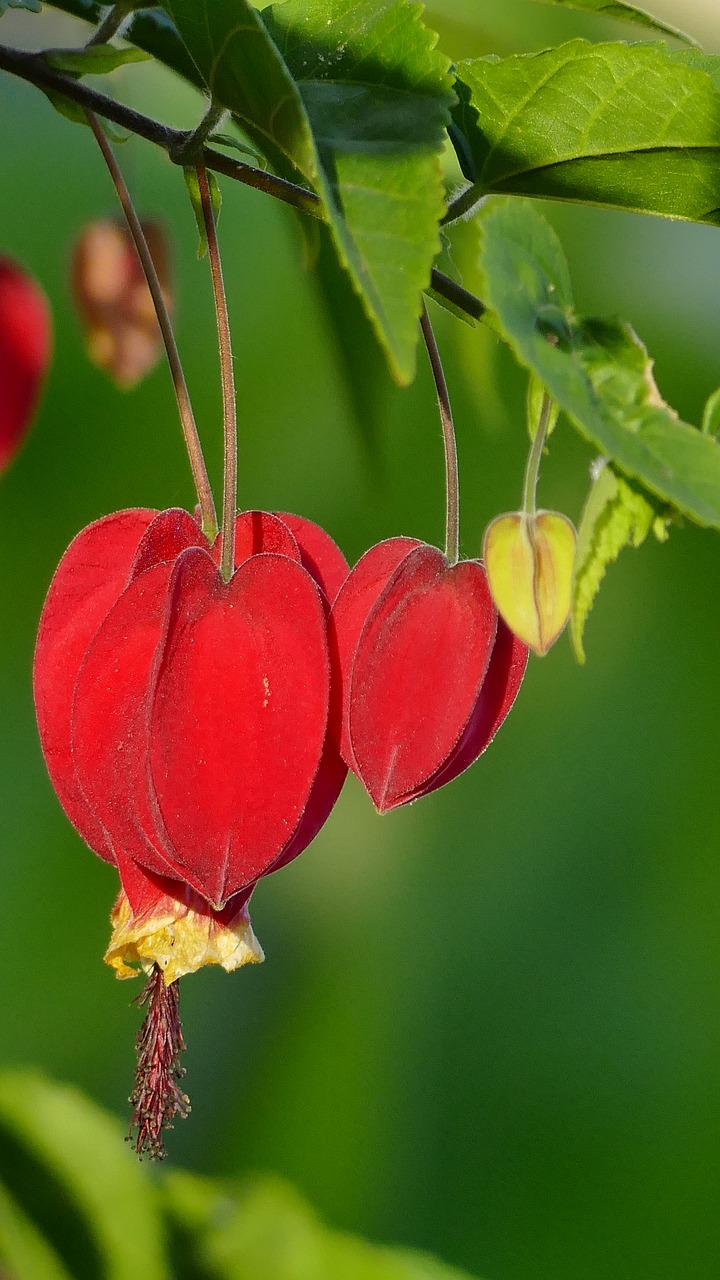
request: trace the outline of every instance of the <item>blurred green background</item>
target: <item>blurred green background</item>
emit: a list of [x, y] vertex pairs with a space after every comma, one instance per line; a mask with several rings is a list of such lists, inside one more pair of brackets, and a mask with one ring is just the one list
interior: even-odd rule
[[[587, 630], [588, 666], [579, 669], [565, 637], [544, 662], [532, 661], [518, 704], [486, 757], [444, 791], [380, 820], [352, 778], [323, 833], [296, 863], [262, 883], [252, 905], [267, 964], [232, 976], [207, 969], [182, 984], [192, 1116], [169, 1137], [171, 1161], [208, 1174], [271, 1170], [291, 1178], [334, 1226], [426, 1249], [491, 1280], [717, 1280], [720, 1245], [720, 789], [718, 785], [720, 564], [718, 536], [687, 525], [612, 567]], [[125, 505], [193, 506], [193, 495], [165, 367], [130, 394], [120, 394], [86, 361], [66, 282], [71, 245], [83, 223], [114, 211], [112, 190], [89, 132], [60, 119], [39, 92], [5, 75], [0, 80], [0, 250], [14, 254], [44, 283], [55, 313], [55, 358], [33, 434], [0, 488], [0, 1019], [3, 1064], [35, 1064], [122, 1113], [132, 1075], [136, 984], [119, 985], [102, 962], [116, 873], [88, 853], [64, 817], [47, 780], [34, 725], [29, 673], [37, 619], [55, 564], [77, 529]], [[332, 333], [305, 268], [294, 215], [262, 195], [224, 180], [221, 234], [234, 335], [241, 429], [240, 505], [300, 511], [324, 525], [353, 562], [370, 544], [395, 533], [442, 539], [442, 456], [432, 386], [422, 357], [415, 386], [402, 392], [380, 385], [381, 421], [372, 450], [347, 393]], [[720, 383], [720, 233], [714, 229], [557, 206], [543, 209], [564, 238], [581, 310], [628, 318], [651, 348], [660, 389], [686, 420], [698, 422], [705, 397]], [[434, 310], [456, 414], [461, 468], [463, 552], [475, 556], [488, 518], [518, 504], [524, 457], [523, 378], [486, 332], [471, 332]], [[209, 282], [180, 175], [160, 153], [133, 139], [118, 152], [141, 212], [167, 218], [176, 251], [177, 334], [213, 477], [220, 479], [220, 391]], [[439, 0], [427, 13], [452, 57], [534, 49], [573, 36], [637, 38], [630, 28], [516, 0]], [[540, 501], [579, 517], [592, 454], [562, 423], [541, 474]], [[115, 73], [113, 91], [140, 108], [183, 127], [197, 120], [198, 100], [170, 77], [143, 66]], [[4, 17], [0, 38], [23, 46], [80, 42], [80, 27], [49, 13]], [[695, 30], [720, 52], [720, 17]]]

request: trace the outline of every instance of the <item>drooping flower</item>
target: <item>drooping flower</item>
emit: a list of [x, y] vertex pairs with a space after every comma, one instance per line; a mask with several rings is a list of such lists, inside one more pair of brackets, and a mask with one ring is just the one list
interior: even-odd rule
[[[331, 702], [339, 690], [331, 675], [326, 625], [331, 599], [347, 570], [343, 556], [327, 534], [303, 518], [248, 511], [236, 517], [235, 571], [227, 583], [218, 571], [219, 545], [211, 546], [188, 512], [139, 509], [108, 516], [83, 530], [69, 547], [56, 571], [41, 617], [34, 666], [35, 702], [42, 746], [50, 776], [64, 810], [89, 847], [118, 869], [122, 888], [112, 914], [113, 932], [105, 959], [120, 977], [131, 977], [137, 964], [151, 977], [150, 1013], [159, 1004], [173, 1012], [152, 975], [162, 972], [166, 988], [183, 975], [211, 963], [229, 970], [264, 958], [249, 921], [248, 902], [257, 880], [296, 856], [309, 844], [330, 814], [347, 772], [327, 729]], [[140, 1114], [147, 1098], [136, 1112], [138, 1140], [150, 1154], [160, 1154], [165, 1102], [148, 1128]]]
[[331, 725], [342, 758], [364, 784], [380, 813], [426, 795], [456, 777], [484, 751], [507, 715], [520, 687], [527, 660], [527, 649], [499, 619], [489, 591], [484, 566], [478, 561], [463, 561], [451, 566], [441, 551], [410, 538], [394, 538], [373, 547], [356, 564], [335, 600], [331, 615], [330, 642], [340, 675], [341, 697], [337, 700]]
[[33, 418], [43, 381], [50, 359], [52, 341], [50, 309], [45, 295], [35, 280], [11, 258], [0, 255], [0, 475], [7, 469], [21, 445]]

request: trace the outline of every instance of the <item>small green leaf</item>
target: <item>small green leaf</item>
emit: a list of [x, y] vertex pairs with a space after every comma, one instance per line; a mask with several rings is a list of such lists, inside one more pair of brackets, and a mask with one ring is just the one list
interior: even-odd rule
[[575, 564], [571, 616], [571, 636], [578, 662], [585, 662], [583, 638], [585, 624], [608, 566], [616, 560], [625, 546], [640, 547], [652, 529], [659, 541], [667, 539], [670, 516], [652, 497], [614, 470], [610, 464], [604, 464], [595, 478], [580, 520]]
[[[87, 1224], [92, 1247], [99, 1252], [106, 1280], [169, 1280], [163, 1256], [162, 1228], [152, 1186], [123, 1141], [121, 1125], [73, 1089], [51, 1083], [36, 1073], [7, 1071], [0, 1076], [0, 1128], [57, 1183]], [[0, 1171], [4, 1180], [12, 1178], [15, 1165], [4, 1168], [0, 1154]], [[45, 1280], [44, 1272], [38, 1272], [37, 1280]]]
[[[185, 181], [196, 222], [199, 236], [198, 253], [198, 259], [204, 258], [208, 250], [208, 243], [198, 178], [196, 168], [189, 166], [183, 169]], [[219, 218], [222, 202], [222, 197], [219, 186], [212, 171], [206, 170], [211, 201], [216, 220]]]
[[458, 65], [456, 124], [464, 134], [472, 154], [476, 192], [510, 193], [591, 203], [720, 225], [720, 72], [711, 75], [709, 58], [692, 50], [673, 52], [658, 44], [589, 43], [578, 39], [534, 55], [483, 58]]
[[223, 133], [212, 133], [208, 138], [209, 143], [231, 149], [251, 158], [257, 166], [264, 167], [264, 158], [261, 153], [249, 146], [243, 143], [237, 137]]
[[21, 9], [35, 13], [40, 13], [42, 9], [42, 5], [41, 0], [0, 0], [0, 18], [5, 13], [8, 8]]
[[716, 439], [720, 439], [720, 387], [708, 398], [704, 408], [701, 428], [702, 432]]
[[106, 74], [125, 64], [150, 60], [149, 54], [135, 47], [117, 48], [106, 43], [80, 50], [62, 49], [52, 50], [45, 53], [45, 60], [56, 69], [79, 77], [87, 74], [100, 75]]
[[[526, 413], [528, 432], [531, 440], [534, 439], [540, 421], [546, 389], [532, 371], [529, 375], [526, 403]], [[546, 439], [550, 436], [557, 424], [559, 413], [558, 405], [553, 401], [550, 406], [550, 411], [546, 429]]]
[[712, 437], [680, 421], [658, 394], [647, 352], [631, 328], [616, 321], [580, 320], [574, 314], [566, 263], [557, 236], [529, 201], [497, 198], [484, 206], [476, 217], [480, 233], [481, 296], [493, 314], [495, 326], [514, 351], [519, 362], [534, 373], [581, 433], [624, 472], [698, 523], [720, 528], [720, 446]]
[[691, 38], [679, 30], [659, 20], [644, 10], [633, 5], [622, 3], [622, 0], [542, 0], [544, 2], [584, 11], [596, 13], [606, 17], [633, 23], [691, 44], [695, 43]]

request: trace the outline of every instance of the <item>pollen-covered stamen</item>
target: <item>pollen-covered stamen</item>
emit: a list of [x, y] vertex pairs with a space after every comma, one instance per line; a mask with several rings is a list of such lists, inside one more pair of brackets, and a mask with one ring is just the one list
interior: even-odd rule
[[129, 1100], [133, 1108], [129, 1138], [139, 1157], [148, 1156], [152, 1161], [165, 1158], [163, 1132], [172, 1127], [175, 1116], [185, 1119], [190, 1110], [190, 1100], [178, 1085], [186, 1072], [179, 1062], [179, 1056], [186, 1049], [179, 1014], [179, 981], [167, 986], [161, 969], [155, 965], [144, 989], [135, 1002], [142, 1007], [147, 1005], [147, 1011], [136, 1041], [137, 1065], [134, 1088]]

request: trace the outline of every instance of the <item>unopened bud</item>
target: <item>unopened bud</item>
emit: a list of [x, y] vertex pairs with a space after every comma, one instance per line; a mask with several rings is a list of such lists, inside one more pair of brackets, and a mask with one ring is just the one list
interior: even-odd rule
[[[162, 350], [162, 341], [153, 303], [130, 232], [124, 225], [111, 220], [90, 223], [82, 232], [74, 252], [72, 268], [72, 284], [75, 300], [86, 330], [86, 346], [91, 361], [109, 374], [120, 387], [127, 388], [134, 386], [155, 366]], [[170, 309], [172, 304], [168, 245], [163, 226], [151, 220], [141, 223], [160, 282], [166, 306]]]
[[564, 515], [554, 512], [542, 511], [534, 515], [519, 512], [500, 515], [491, 522], [485, 533], [484, 558], [490, 589], [498, 611], [514, 634], [539, 656], [545, 655], [565, 626], [570, 612], [576, 533], [573, 525]]

